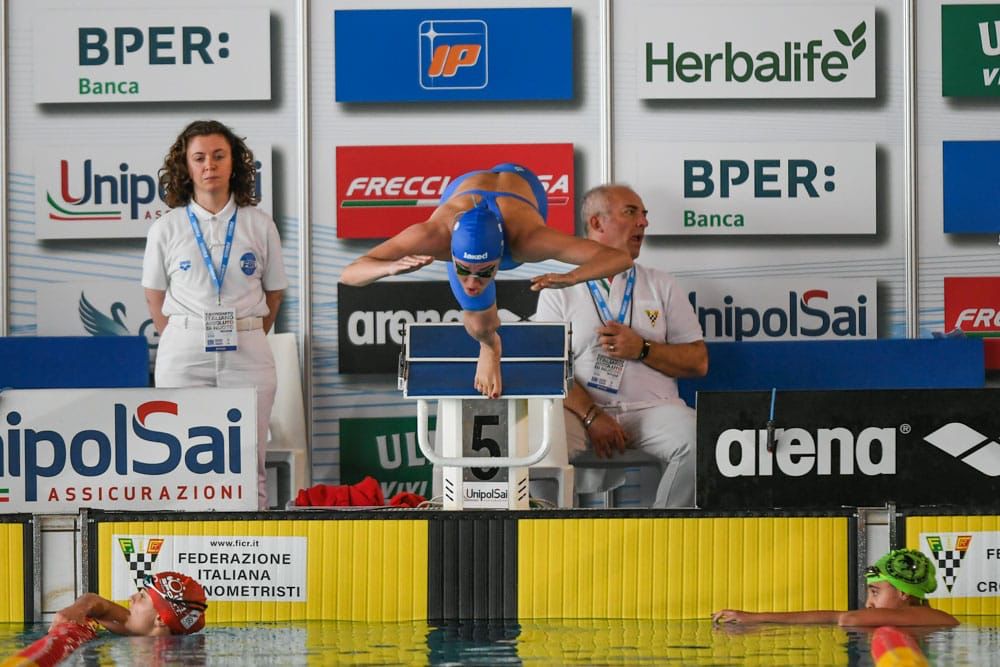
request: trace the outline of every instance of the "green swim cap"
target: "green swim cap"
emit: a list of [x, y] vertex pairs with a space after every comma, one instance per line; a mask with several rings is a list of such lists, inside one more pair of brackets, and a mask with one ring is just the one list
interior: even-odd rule
[[898, 549], [889, 552], [865, 571], [866, 582], [870, 584], [882, 581], [887, 581], [894, 587], [902, 592], [921, 599], [925, 599], [927, 594], [932, 593], [936, 590], [937, 586], [935, 566], [927, 556], [918, 550], [912, 549]]

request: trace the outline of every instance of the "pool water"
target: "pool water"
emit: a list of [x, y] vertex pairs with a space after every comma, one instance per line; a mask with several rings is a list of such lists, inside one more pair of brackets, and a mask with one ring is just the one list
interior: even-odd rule
[[[554, 664], [671, 665], [872, 665], [869, 632], [847, 631], [831, 626], [790, 626], [774, 625], [713, 627], [709, 620], [651, 621], [563, 620], [501, 624], [470, 622], [453, 624], [312, 622], [218, 626], [188, 637], [146, 638], [118, 637], [105, 632], [73, 653], [62, 665], [140, 665], [148, 667], [175, 665], [485, 665]], [[918, 641], [932, 665], [962, 666], [1000, 665], [1000, 617], [963, 617], [961, 627], [920, 632]], [[0, 624], [0, 661], [43, 635], [47, 626]]]

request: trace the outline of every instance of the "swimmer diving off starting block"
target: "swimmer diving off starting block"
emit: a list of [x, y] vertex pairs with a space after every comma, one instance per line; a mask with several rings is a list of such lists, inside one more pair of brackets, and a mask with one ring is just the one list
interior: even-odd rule
[[567, 273], [548, 273], [532, 278], [531, 289], [564, 288], [582, 282], [615, 275], [630, 268], [632, 261], [628, 253], [589, 240], [568, 235], [546, 226], [547, 202], [544, 188], [535, 174], [520, 165], [504, 163], [487, 170], [463, 174], [450, 183], [441, 197], [440, 203], [428, 220], [411, 226], [376, 247], [346, 267], [339, 281], [352, 286], [364, 286], [385, 277], [413, 272], [437, 260], [448, 262], [449, 281], [454, 295], [463, 309], [463, 323], [468, 334], [481, 344], [474, 382], [475, 390], [488, 398], [498, 398], [502, 392], [500, 367], [501, 343], [494, 280], [498, 271], [514, 268], [525, 262], [538, 262], [553, 259], [578, 266]]

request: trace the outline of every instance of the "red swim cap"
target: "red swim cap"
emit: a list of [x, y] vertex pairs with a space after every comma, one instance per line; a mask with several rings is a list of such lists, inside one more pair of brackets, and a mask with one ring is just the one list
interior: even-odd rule
[[159, 617], [171, 630], [172, 634], [190, 634], [201, 630], [205, 624], [205, 612], [207, 608], [206, 594], [202, 586], [195, 579], [177, 572], [168, 571], [146, 576], [144, 580], [146, 589]]

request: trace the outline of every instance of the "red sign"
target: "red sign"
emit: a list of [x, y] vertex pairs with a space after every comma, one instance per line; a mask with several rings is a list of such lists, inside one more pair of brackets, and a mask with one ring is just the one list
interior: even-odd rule
[[389, 238], [409, 226], [427, 220], [438, 204], [440, 197], [451, 180], [467, 172], [484, 170], [501, 163], [510, 162], [525, 166], [537, 175], [545, 188], [548, 201], [548, 226], [568, 234], [575, 234], [573, 144], [493, 144], [481, 145], [341, 146], [336, 148], [336, 201], [338, 238]]
[[984, 338], [985, 368], [990, 369], [1000, 369], [1000, 277], [944, 277], [945, 331], [959, 329], [970, 335]]

